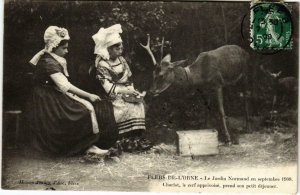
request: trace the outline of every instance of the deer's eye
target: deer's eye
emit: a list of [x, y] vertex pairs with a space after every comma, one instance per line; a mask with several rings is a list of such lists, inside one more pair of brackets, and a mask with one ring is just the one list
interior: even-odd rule
[[159, 67], [158, 66], [155, 70], [155, 73], [158, 74], [161, 72], [161, 68]]
[[157, 78], [160, 79], [161, 79], [165, 76], [162, 74], [158, 74]]

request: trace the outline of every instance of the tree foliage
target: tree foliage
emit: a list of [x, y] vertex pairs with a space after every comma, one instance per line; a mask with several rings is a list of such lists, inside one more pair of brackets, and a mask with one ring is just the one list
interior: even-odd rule
[[[253, 77], [252, 83], [252, 89], [256, 90], [256, 96], [262, 96], [263, 102], [268, 102], [272, 96], [267, 90], [271, 85], [270, 81], [265, 82], [264, 76], [258, 73], [257, 67], [262, 64], [272, 72], [283, 70], [283, 76], [296, 76], [298, 68], [298, 49], [288, 50], [269, 56], [264, 56], [255, 52], [250, 48], [247, 38], [242, 39], [241, 31], [245, 33], [245, 37], [249, 33], [249, 4], [245, 2], [163, 2], [129, 1], [35, 1], [7, 0], [5, 4], [4, 23], [4, 106], [8, 107], [21, 106], [27, 92], [29, 84], [25, 84], [24, 75], [28, 70], [28, 62], [34, 54], [44, 47], [43, 34], [46, 28], [51, 25], [55, 25], [67, 28], [71, 36], [70, 51], [68, 58], [69, 69], [74, 83], [87, 90], [88, 68], [93, 65], [95, 57], [93, 53], [94, 44], [91, 37], [102, 27], [106, 27], [120, 22], [123, 29], [122, 38], [124, 42], [125, 50], [124, 54], [133, 72], [135, 85], [142, 90], [147, 90], [151, 84], [153, 67], [150, 58], [144, 50], [140, 47], [140, 43], [146, 43], [147, 34], [151, 35], [151, 46], [158, 61], [161, 57], [160, 50], [162, 37], [165, 38], [164, 54], [172, 53], [172, 61], [187, 59], [191, 63], [200, 52], [208, 51], [227, 44], [236, 44], [247, 50], [250, 54], [250, 65], [254, 70], [248, 74]], [[169, 97], [159, 99], [160, 109], [165, 108], [163, 112], [158, 112], [152, 116], [160, 117], [162, 113], [171, 117], [170, 113], [174, 112], [174, 105], [179, 104], [183, 97], [175, 97], [183, 93], [173, 91]], [[190, 99], [190, 104], [186, 103], [186, 107], [181, 109], [185, 111], [196, 105], [200, 105], [199, 98]], [[293, 12], [295, 20], [299, 21], [297, 5], [293, 3]], [[294, 33], [298, 38], [298, 23], [295, 22]], [[199, 118], [196, 112], [186, 114], [192, 118]], [[231, 114], [238, 113], [240, 104], [236, 110], [231, 109]], [[226, 98], [234, 97], [233, 91], [230, 91]], [[298, 39], [294, 39], [294, 46], [298, 45]], [[246, 14], [248, 18], [242, 24], [243, 19]], [[169, 102], [169, 98], [173, 99], [174, 104]], [[151, 104], [157, 100], [150, 100]]]

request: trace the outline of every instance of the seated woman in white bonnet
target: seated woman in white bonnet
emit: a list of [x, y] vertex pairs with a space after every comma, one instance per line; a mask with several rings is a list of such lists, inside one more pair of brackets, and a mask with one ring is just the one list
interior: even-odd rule
[[68, 42], [70, 38], [67, 30], [56, 26], [51, 26], [46, 29], [44, 36], [45, 48], [35, 55], [29, 63], [36, 65], [34, 77], [34, 88], [30, 100], [29, 117], [33, 140], [32, 141], [33, 146], [40, 151], [58, 155], [72, 155], [84, 152], [102, 155], [106, 154], [108, 150], [103, 150], [94, 145], [99, 141], [99, 129], [94, 108], [90, 102], [95, 102], [100, 101], [100, 97], [96, 95], [86, 92], [72, 85], [68, 80], [68, 76], [67, 63], [64, 57], [68, 52]]
[[[95, 61], [96, 71], [96, 78], [97, 80], [104, 90], [104, 96], [100, 97], [103, 99], [109, 99], [112, 103], [114, 111], [114, 114], [117, 125], [119, 136], [119, 138], [123, 138], [121, 142], [124, 151], [142, 150], [149, 149], [151, 146], [149, 141], [140, 138], [145, 129], [145, 109], [142, 101], [133, 102], [128, 100], [126, 97], [135, 97], [139, 98], [145, 95], [135, 89], [130, 81], [132, 74], [129, 66], [126, 61], [122, 56], [123, 48], [122, 40], [119, 33], [122, 33], [121, 24], [116, 24], [108, 28], [102, 28], [92, 37], [95, 43], [95, 48], [94, 52], [97, 56]], [[129, 142], [134, 142], [136, 146], [131, 146]]]

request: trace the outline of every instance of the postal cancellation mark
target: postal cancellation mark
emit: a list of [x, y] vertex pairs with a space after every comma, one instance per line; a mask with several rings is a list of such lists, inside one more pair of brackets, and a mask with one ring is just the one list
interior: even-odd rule
[[291, 12], [285, 4], [281, 3], [275, 3], [267, 2], [265, 3], [260, 3], [252, 4], [250, 18], [250, 45], [253, 49], [258, 50], [265, 50], [292, 49], [292, 27]]

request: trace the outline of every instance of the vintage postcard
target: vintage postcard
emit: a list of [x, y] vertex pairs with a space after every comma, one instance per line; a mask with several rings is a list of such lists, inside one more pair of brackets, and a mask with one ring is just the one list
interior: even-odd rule
[[3, 48], [2, 137], [1, 186], [2, 190], [130, 192], [250, 193], [255, 192], [297, 194], [298, 144], [298, 83], [299, 61], [299, 2], [277, 0], [228, 1], [98, 1], [4, 0]]

